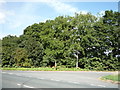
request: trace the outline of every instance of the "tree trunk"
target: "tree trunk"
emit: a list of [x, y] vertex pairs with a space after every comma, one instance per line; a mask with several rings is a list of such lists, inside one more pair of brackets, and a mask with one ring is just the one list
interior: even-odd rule
[[77, 57], [76, 64], [76, 68], [78, 68], [78, 53], [77, 55], [76, 59]]
[[57, 64], [55, 59], [55, 70], [57, 70]]

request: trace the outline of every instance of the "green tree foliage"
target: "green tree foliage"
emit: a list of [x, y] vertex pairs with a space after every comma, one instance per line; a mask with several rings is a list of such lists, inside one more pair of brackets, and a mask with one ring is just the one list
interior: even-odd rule
[[18, 45], [17, 42], [18, 44], [18, 38], [15, 36], [9, 36], [11, 35], [8, 36], [3, 38], [2, 43], [2, 66], [8, 66], [6, 65], [11, 66], [14, 64], [13, 58], [13, 55], [12, 54], [15, 49]]
[[16, 48], [16, 49], [13, 53], [13, 57], [15, 61], [14, 61], [16, 66], [18, 67], [29, 66], [30, 66], [29, 61], [28, 63], [28, 58], [27, 51], [23, 48]]
[[87, 14], [75, 13], [75, 16], [71, 17], [72, 16], [61, 16], [57, 17], [53, 20], [48, 20], [45, 22], [36, 23], [32, 25], [27, 27], [24, 31], [24, 34], [19, 37], [13, 36], [7, 36], [2, 39], [2, 46], [3, 50], [2, 55], [2, 66], [21, 67], [54, 67], [60, 66], [71, 67], [77, 67], [84, 68], [92, 70], [119, 70], [118, 65], [119, 65], [118, 61], [120, 49], [119, 36], [120, 34], [119, 29], [120, 21], [119, 12], [110, 11], [106, 11], [104, 16], [100, 17], [97, 17], [89, 13]]
[[44, 49], [42, 44], [33, 37], [26, 35], [22, 35], [21, 37], [20, 35], [21, 43], [20, 42], [19, 47], [25, 49], [27, 52], [27, 56], [29, 57], [27, 57], [29, 61], [31, 66], [38, 67], [42, 66], [41, 65], [42, 59], [43, 59]]

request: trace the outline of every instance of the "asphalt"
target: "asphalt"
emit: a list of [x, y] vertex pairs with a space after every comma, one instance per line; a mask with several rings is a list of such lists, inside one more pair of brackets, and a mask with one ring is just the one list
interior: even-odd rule
[[70, 71], [2, 71], [2, 88], [118, 88], [118, 84], [114, 84], [109, 82], [105, 82], [98, 79], [99, 77], [112, 74], [115, 72], [90, 72], [80, 71], [76, 72]]
[[2, 89], [2, 70], [0, 70], [0, 90]]

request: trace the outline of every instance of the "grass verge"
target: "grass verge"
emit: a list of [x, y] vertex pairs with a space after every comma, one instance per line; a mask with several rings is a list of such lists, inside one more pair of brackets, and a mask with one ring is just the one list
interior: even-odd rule
[[109, 75], [101, 77], [100, 79], [105, 81], [115, 83], [120, 84], [120, 74], [112, 74], [114, 75]]
[[[13, 70], [26, 71], [99, 71], [100, 73], [100, 70], [92, 70], [79, 68], [64, 68], [66, 67], [62, 68], [64, 67], [58, 67], [57, 70], [53, 67], [54, 68], [49, 67], [45, 67], [33, 68], [23, 68], [17, 67], [19, 68], [7, 67], [3, 67], [5, 68], [1, 68], [1, 70]], [[106, 70], [105, 72], [112, 72], [107, 70]], [[102, 72], [104, 72], [103, 70]]]
[[2, 68], [2, 70], [15, 70], [28, 71], [90, 71], [86, 69], [76, 68], [58, 68], [57, 70], [54, 68], [45, 67], [41, 67], [39, 68]]

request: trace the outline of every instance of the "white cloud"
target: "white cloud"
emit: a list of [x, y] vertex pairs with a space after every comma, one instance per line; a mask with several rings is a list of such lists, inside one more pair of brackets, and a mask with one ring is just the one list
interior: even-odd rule
[[6, 1], [4, 0], [0, 0], [0, 24], [4, 24], [9, 16], [14, 15], [14, 12], [12, 11], [6, 11], [4, 8], [5, 3], [6, 5]]
[[44, 4], [45, 3], [49, 6], [53, 8], [55, 10], [56, 10], [57, 13], [65, 15], [74, 15], [76, 13], [87, 14], [88, 12], [84, 10], [80, 10], [77, 8], [63, 2], [60, 2], [60, 0], [44, 0]]
[[39, 22], [38, 18], [42, 18], [39, 16], [35, 16], [25, 14], [21, 15], [17, 15], [14, 19], [13, 21], [12, 19], [9, 25], [10, 25], [10, 28], [12, 28], [16, 30], [16, 28], [24, 27], [28, 27], [27, 26], [36, 22], [37, 24], [37, 19]]
[[0, 5], [4, 3], [6, 3], [6, 1], [4, 0], [0, 0]]
[[[7, 26], [3, 28], [5, 28], [4, 32], [3, 30], [4, 35], [3, 33], [1, 37], [8, 35], [8, 34], [13, 35], [14, 35], [14, 34], [18, 36], [22, 34], [24, 29], [29, 25], [30, 25], [36, 22], [36, 23], [41, 21], [45, 22], [48, 19], [52, 19], [50, 18], [45, 16], [41, 16], [34, 13], [36, 13], [36, 9], [38, 9], [38, 7], [33, 4], [35, 3], [24, 3], [24, 5], [22, 5], [19, 9], [19, 11], [15, 11], [13, 8], [13, 11], [9, 10], [9, 12], [7, 9], [7, 11], [3, 9], [3, 6], [1, 9], [1, 5], [2, 6], [6, 3], [4, 2], [5, 3], [0, 3], [0, 24], [3, 23]], [[61, 2], [58, 0], [44, 0], [44, 2], [41, 2], [53, 8], [58, 14], [65, 15], [74, 15], [75, 12], [81, 12], [82, 14], [86, 14], [87, 12], [88, 11], [77, 10], [79, 9], [63, 2]], [[44, 8], [43, 9], [44, 11]]]
[[0, 12], [0, 24], [4, 23], [5, 21], [5, 19], [6, 15], [4, 13]]
[[4, 0], [0, 0], [0, 24], [5, 22], [5, 18], [6, 16], [4, 12], [2, 10], [3, 4], [6, 2]]
[[5, 23], [9, 17], [14, 15], [14, 12], [10, 11], [2, 10], [0, 10], [0, 24], [5, 24]]
[[[56, 1], [67, 2], [119, 2], [119, 0], [58, 0]], [[45, 2], [45, 0], [6, 0], [8, 2]], [[52, 0], [48, 0], [46, 1], [50, 1]], [[0, 0], [3, 1], [4, 1], [4, 0]]]
[[63, 14], [69, 14], [67, 13], [71, 14], [75, 14], [74, 13], [79, 11], [77, 8], [73, 7], [70, 5], [64, 3], [57, 0], [48, 0], [50, 1], [45, 0], [45, 3], [56, 10], [58, 13]]

